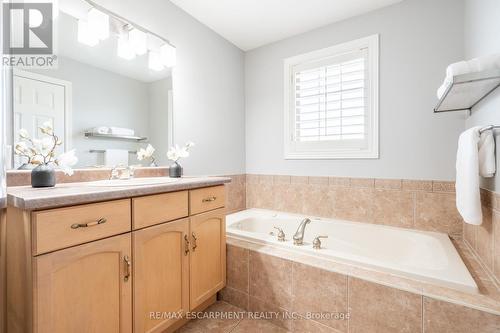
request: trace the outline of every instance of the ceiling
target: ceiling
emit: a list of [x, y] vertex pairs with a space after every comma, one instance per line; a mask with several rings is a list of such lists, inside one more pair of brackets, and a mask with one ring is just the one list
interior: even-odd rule
[[386, 6], [397, 3], [404, 0], [169, 0], [173, 3], [244, 51], [249, 50], [338, 21], [359, 15]]

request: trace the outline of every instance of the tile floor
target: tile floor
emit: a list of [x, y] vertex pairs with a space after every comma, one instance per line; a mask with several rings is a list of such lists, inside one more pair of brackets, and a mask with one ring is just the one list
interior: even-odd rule
[[[252, 319], [245, 317], [245, 311], [239, 308], [222, 301], [218, 301], [204, 311], [203, 318], [191, 320], [185, 325], [176, 331], [176, 333], [262, 333], [285, 333], [288, 332], [284, 329], [274, 325], [266, 320]], [[233, 314], [238, 318], [230, 318], [230, 316], [220, 317], [230, 313]]]

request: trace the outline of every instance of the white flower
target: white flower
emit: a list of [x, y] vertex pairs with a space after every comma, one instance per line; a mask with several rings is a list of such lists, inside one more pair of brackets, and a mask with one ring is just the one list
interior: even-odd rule
[[26, 142], [20, 141], [22, 142], [17, 142], [15, 145], [15, 153], [19, 155], [28, 155], [30, 154], [30, 150], [29, 150], [27, 145]]
[[40, 128], [41, 132], [45, 134], [52, 135], [53, 133], [53, 128], [52, 121], [48, 120], [50, 121], [45, 121]]
[[29, 134], [27, 130], [23, 128], [21, 128], [18, 132], [18, 136], [22, 139], [27, 139], [29, 138]]
[[173, 146], [172, 148], [171, 146], [167, 153], [167, 157], [168, 159], [173, 161], [176, 162], [180, 157], [177, 149], [178, 147]]
[[145, 150], [142, 148], [138, 150], [137, 154], [137, 158], [138, 160], [142, 160], [147, 159], [152, 157], [154, 152], [155, 152], [155, 148], [150, 144], [149, 143]]
[[185, 146], [181, 148], [177, 145], [170, 147], [170, 148], [167, 153], [167, 158], [175, 162], [179, 160], [181, 158], [185, 158], [189, 156], [189, 149], [194, 146], [194, 142], [188, 141], [185, 145]]
[[188, 141], [185, 145], [185, 147], [189, 149], [190, 148], [195, 146], [195, 143], [191, 141]]
[[60, 154], [56, 160], [56, 163], [62, 170], [66, 175], [72, 176], [74, 172], [72, 168], [78, 161], [78, 159], [75, 154], [75, 150], [74, 149], [64, 153]]

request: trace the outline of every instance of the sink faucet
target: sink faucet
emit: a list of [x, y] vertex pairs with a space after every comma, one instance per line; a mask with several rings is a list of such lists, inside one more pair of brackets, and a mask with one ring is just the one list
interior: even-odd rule
[[124, 179], [129, 179], [134, 178], [134, 172], [135, 170], [133, 166], [128, 166], [124, 167], [123, 165], [119, 165], [112, 167], [109, 180]]
[[296, 232], [293, 237], [294, 243], [294, 245], [302, 245], [303, 243], [304, 234], [306, 225], [310, 223], [312, 221], [308, 218], [306, 218], [302, 220]]

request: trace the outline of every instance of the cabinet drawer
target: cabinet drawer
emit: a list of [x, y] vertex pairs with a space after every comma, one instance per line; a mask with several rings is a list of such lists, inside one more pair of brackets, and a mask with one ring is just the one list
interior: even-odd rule
[[190, 213], [191, 215], [219, 208], [224, 207], [225, 201], [225, 189], [223, 185], [211, 187], [198, 189], [190, 191]]
[[133, 215], [133, 228], [138, 229], [152, 225], [177, 219], [188, 216], [188, 191], [177, 192], [134, 198], [132, 199]]
[[33, 253], [40, 254], [67, 247], [91, 241], [126, 232], [131, 230], [131, 214], [130, 199], [91, 204], [34, 212], [32, 216], [33, 226]]

